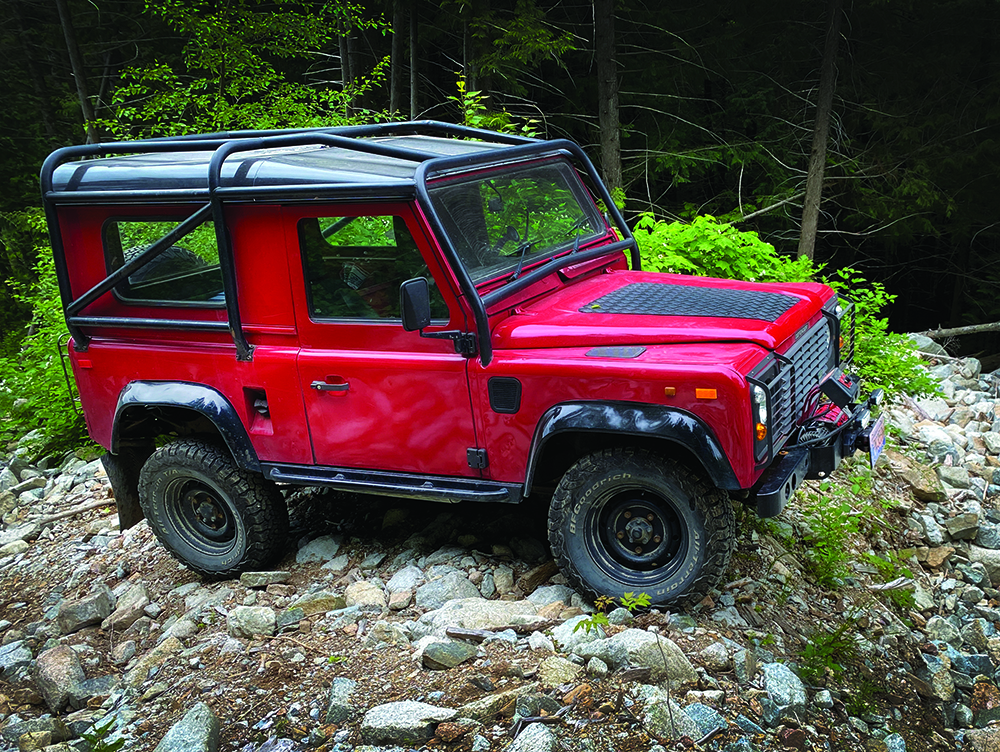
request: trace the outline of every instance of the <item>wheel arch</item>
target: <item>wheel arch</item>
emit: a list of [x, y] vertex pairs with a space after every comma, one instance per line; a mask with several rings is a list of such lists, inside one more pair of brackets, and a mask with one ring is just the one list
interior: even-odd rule
[[216, 389], [202, 384], [172, 381], [132, 381], [121, 390], [116, 408], [110, 450], [115, 455], [124, 447], [138, 439], [151, 439], [168, 432], [175, 432], [181, 435], [196, 435], [215, 434], [226, 446], [239, 467], [255, 472], [261, 472], [260, 461], [241, 418], [229, 400]]
[[[584, 454], [626, 444], [655, 450], [703, 469], [707, 477], [718, 489], [735, 492], [741, 488], [731, 464], [710, 427], [699, 418], [688, 411], [657, 405], [615, 402], [575, 402], [556, 405], [548, 409], [537, 423], [527, 465], [524, 495], [528, 496], [533, 486], [541, 477], [548, 477], [555, 481]], [[551, 441], [557, 437], [572, 438], [575, 451], [566, 452], [564, 441]]]

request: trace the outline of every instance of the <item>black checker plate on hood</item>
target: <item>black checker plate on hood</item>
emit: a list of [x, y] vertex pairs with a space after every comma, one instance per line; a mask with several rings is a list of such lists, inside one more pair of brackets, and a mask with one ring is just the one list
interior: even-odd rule
[[785, 294], [746, 290], [714, 288], [657, 283], [632, 283], [612, 292], [581, 308], [580, 312], [591, 313], [713, 317], [745, 319], [754, 319], [773, 322], [799, 302], [797, 298]]

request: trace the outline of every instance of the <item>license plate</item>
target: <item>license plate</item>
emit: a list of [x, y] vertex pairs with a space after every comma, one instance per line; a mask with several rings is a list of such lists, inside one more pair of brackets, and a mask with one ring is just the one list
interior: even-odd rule
[[872, 426], [870, 430], [869, 439], [869, 452], [871, 469], [874, 469], [875, 465], [885, 446], [885, 415], [883, 412], [878, 418]]

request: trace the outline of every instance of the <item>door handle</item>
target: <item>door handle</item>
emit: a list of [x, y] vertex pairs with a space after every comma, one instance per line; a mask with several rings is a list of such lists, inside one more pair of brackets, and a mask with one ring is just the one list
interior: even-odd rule
[[328, 383], [325, 381], [316, 380], [311, 383], [311, 387], [319, 391], [336, 392], [345, 392], [349, 390], [349, 383], [345, 381], [341, 383]]

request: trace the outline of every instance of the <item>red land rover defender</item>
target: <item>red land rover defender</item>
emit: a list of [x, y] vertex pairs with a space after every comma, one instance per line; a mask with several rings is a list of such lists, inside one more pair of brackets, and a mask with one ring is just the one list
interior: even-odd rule
[[231, 133], [63, 148], [50, 155], [40, 174], [61, 294], [71, 335], [70, 355], [91, 436], [103, 446], [123, 530], [145, 516], [160, 541], [189, 568], [213, 577], [259, 568], [282, 552], [288, 521], [280, 484], [310, 485], [428, 500], [548, 503], [550, 546], [565, 575], [588, 595], [646, 592], [657, 605], [691, 600], [715, 584], [726, 570], [736, 534], [731, 496], [766, 517], [778, 514], [802, 479], [828, 474], [860, 444], [878, 452], [880, 424], [868, 426], [870, 400], [858, 404], [858, 381], [844, 372], [852, 351], [853, 308], [821, 284], [759, 284], [642, 272], [633, 236], [582, 149], [567, 140], [534, 140], [427, 121], [315, 130]]

